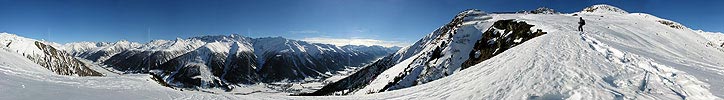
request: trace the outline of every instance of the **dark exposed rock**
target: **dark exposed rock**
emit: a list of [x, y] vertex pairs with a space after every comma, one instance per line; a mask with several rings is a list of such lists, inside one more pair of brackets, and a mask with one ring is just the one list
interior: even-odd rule
[[540, 36], [547, 33], [539, 29], [535, 32], [531, 32], [530, 28], [534, 26], [522, 21], [512, 20], [500, 20], [495, 22], [488, 30], [484, 32], [482, 38], [475, 43], [473, 51], [470, 51], [469, 55], [469, 59], [465, 61], [461, 67], [464, 69], [488, 59], [522, 43], [535, 37]]
[[153, 73], [150, 73], [151, 77], [151, 79], [155, 81], [159, 84], [166, 87], [173, 88], [173, 87], [166, 82], [164, 81], [162, 77]]
[[541, 8], [536, 8], [538, 9], [530, 11], [527, 13], [534, 14], [558, 14], [561, 12], [558, 12], [553, 9], [544, 7], [539, 7]]
[[35, 40], [35, 46], [41, 50], [42, 50], [45, 55], [44, 56], [34, 55], [27, 55], [27, 58], [52, 71], [58, 74], [63, 75], [67, 75], [90, 76], [102, 76], [102, 74], [93, 70], [89, 68], [83, 63], [68, 54], [53, 47], [44, 43]]
[[675, 29], [682, 29], [686, 28], [682, 25], [671, 21], [663, 20], [658, 20], [656, 21], [660, 23], [668, 26]]

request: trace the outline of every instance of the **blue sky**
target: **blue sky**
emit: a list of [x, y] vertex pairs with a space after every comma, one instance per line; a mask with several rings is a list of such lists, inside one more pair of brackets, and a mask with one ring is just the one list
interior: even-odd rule
[[574, 12], [591, 5], [604, 3], [616, 6], [630, 12], [640, 12], [649, 13], [659, 17], [676, 21], [694, 29], [701, 29], [707, 31], [724, 32], [724, 5], [724, 1], [718, 0], [703, 1], [687, 0], [608, 0], [604, 1], [590, 0], [436, 0], [260, 0], [256, 1], [240, 0], [0, 0], [0, 30], [28, 37], [47, 40], [62, 43], [82, 41], [111, 42], [121, 40], [127, 40], [137, 42], [146, 42], [153, 39], [171, 39], [205, 35], [230, 34], [234, 33], [252, 37], [259, 37], [280, 36], [293, 39], [307, 40], [314, 39], [336, 39], [341, 42], [347, 39], [360, 39], [387, 44], [397, 44], [402, 45], [411, 43], [451, 20], [454, 15], [463, 10], [473, 8], [491, 12], [528, 10], [540, 7], [548, 7], [563, 12]]

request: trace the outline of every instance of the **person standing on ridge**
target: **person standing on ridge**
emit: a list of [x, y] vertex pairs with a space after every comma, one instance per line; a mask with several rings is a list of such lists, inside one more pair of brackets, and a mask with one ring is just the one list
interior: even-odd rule
[[580, 21], [578, 22], [579, 26], [578, 29], [579, 31], [583, 31], [583, 30], [582, 26], [585, 25], [585, 21], [581, 18], [583, 17], [579, 17]]

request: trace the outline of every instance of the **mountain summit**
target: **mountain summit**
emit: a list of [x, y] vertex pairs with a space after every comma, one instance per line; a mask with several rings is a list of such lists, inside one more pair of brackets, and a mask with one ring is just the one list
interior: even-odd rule
[[595, 5], [585, 8], [580, 12], [578, 13], [599, 13], [616, 14], [628, 14], [628, 12], [624, 10], [617, 7], [605, 4], [597, 4], [599, 5]]

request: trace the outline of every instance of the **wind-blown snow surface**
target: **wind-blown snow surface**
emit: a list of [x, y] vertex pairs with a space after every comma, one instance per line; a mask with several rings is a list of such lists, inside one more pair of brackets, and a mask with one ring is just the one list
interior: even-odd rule
[[[86, 99], [100, 97], [115, 99], [182, 99], [186, 98], [197, 99], [339, 99], [448, 99], [452, 100], [465, 99], [576, 99], [584, 100], [597, 99], [689, 99], [700, 100], [721, 99], [713, 95], [723, 96], [723, 76], [724, 52], [707, 46], [708, 39], [693, 30], [686, 28], [676, 28], [660, 23], [658, 18], [646, 14], [632, 13], [577, 13], [587, 21], [584, 32], [576, 31], [578, 16], [551, 14], [542, 15], [530, 14], [491, 14], [492, 20], [516, 19], [525, 21], [534, 25], [533, 29], [542, 29], [549, 33], [530, 40], [489, 59], [451, 75], [428, 83], [392, 91], [362, 95], [311, 97], [294, 97], [259, 95], [232, 95], [222, 93], [217, 95], [167, 89], [140, 78], [125, 77], [117, 78], [73, 77], [41, 76], [9, 70], [0, 70], [0, 93], [0, 99], [42, 99], [50, 96], [54, 99], [64, 98], [73, 99]], [[32, 84], [29, 86], [48, 86], [46, 87], [25, 87], [31, 89], [23, 89], [21, 84]], [[485, 27], [491, 23], [478, 23]], [[53, 92], [62, 90], [63, 93]]]

